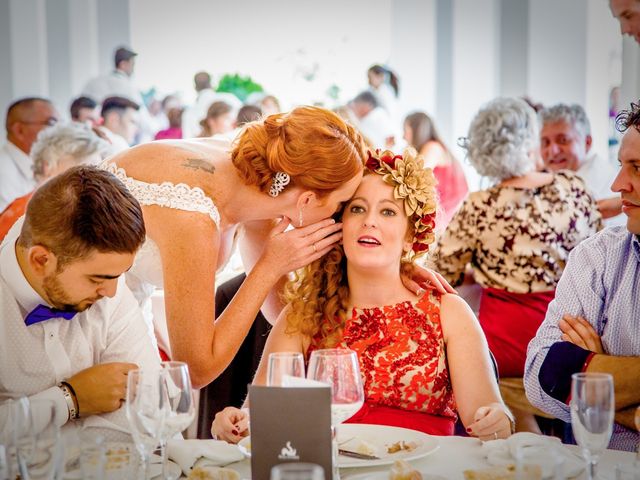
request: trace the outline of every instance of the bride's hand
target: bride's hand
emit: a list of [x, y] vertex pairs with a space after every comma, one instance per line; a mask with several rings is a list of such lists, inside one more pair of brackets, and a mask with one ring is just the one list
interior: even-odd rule
[[474, 415], [474, 422], [468, 425], [467, 431], [470, 435], [478, 438], [483, 441], [492, 440], [509, 437], [513, 432], [513, 419], [510, 413], [506, 407], [499, 403], [493, 403], [486, 406], [480, 406]]
[[329, 252], [334, 245], [342, 238], [342, 224], [332, 219], [325, 219], [310, 225], [285, 231], [291, 222], [288, 218], [283, 218], [272, 230], [269, 235], [269, 240], [259, 261], [264, 267], [281, 276], [305, 266]]
[[426, 283], [430, 284], [439, 292], [443, 294], [450, 293], [456, 294], [457, 293], [441, 274], [433, 270], [424, 268], [417, 265], [412, 265], [411, 269], [408, 274], [410, 276], [403, 274], [401, 278], [406, 288], [413, 292], [417, 295], [421, 295], [424, 291], [420, 284]]

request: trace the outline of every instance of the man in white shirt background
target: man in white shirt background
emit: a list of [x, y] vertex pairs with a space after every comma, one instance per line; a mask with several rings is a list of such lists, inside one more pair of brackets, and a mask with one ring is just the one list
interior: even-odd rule
[[611, 163], [591, 151], [592, 139], [590, 128], [590, 123], [583, 108], [579, 105], [556, 104], [550, 107], [542, 109], [539, 113], [541, 129], [540, 133], [541, 155], [543, 159], [545, 168], [551, 171], [566, 169], [573, 171], [584, 180], [587, 187], [598, 202], [598, 207], [605, 221], [605, 226], [620, 225], [625, 224], [626, 219], [622, 212], [622, 203], [619, 195], [615, 195], [611, 190], [611, 186], [619, 170]]
[[387, 111], [378, 105], [378, 101], [374, 94], [369, 91], [364, 91], [356, 96], [349, 104], [349, 106], [359, 120], [359, 128], [362, 133], [368, 140], [372, 142], [375, 148], [393, 148], [396, 142], [396, 129]]
[[125, 47], [119, 47], [114, 54], [114, 63], [115, 69], [110, 73], [91, 79], [85, 86], [82, 91], [82, 95], [91, 98], [101, 104], [105, 98], [112, 96], [118, 96], [128, 98], [141, 106], [143, 100], [139, 91], [133, 82], [132, 78], [135, 68], [135, 61], [136, 53]]
[[6, 143], [0, 150], [0, 213], [4, 210], [12, 201], [32, 191], [36, 185], [32, 169], [33, 163], [29, 155], [33, 143], [41, 130], [56, 123], [59, 118], [58, 112], [49, 100], [37, 97], [30, 97], [17, 100], [9, 106], [6, 116]]
[[[157, 350], [149, 334], [135, 299], [121, 276], [131, 267], [136, 252], [145, 239], [145, 229], [140, 205], [114, 176], [95, 167], [76, 166], [53, 178], [36, 191], [29, 204], [25, 218], [14, 226], [0, 247], [0, 395], [0, 401], [27, 396], [32, 399], [45, 398], [54, 402], [56, 413], [55, 420], [65, 435], [81, 427], [97, 428], [110, 440], [124, 440], [130, 431], [122, 406], [126, 393], [127, 372], [134, 368], [155, 368], [159, 361]], [[0, 410], [0, 425], [5, 419], [6, 411]]]
[[123, 97], [109, 97], [103, 101], [101, 113], [103, 124], [98, 128], [107, 138], [110, 141], [115, 152], [119, 152], [124, 150], [134, 144], [136, 136], [139, 130], [139, 105], [127, 98]]

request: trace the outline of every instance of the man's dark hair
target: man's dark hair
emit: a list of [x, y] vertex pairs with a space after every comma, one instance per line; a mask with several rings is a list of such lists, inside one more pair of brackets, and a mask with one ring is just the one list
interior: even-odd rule
[[97, 104], [92, 98], [84, 96], [80, 96], [73, 101], [70, 106], [70, 112], [72, 120], [78, 120], [80, 110], [84, 108], [92, 109], [96, 108]]
[[8, 108], [6, 113], [5, 122], [7, 126], [11, 123], [13, 123], [11, 118], [17, 116], [17, 110], [28, 109], [35, 103], [40, 102], [44, 102], [50, 104], [52, 102], [48, 99], [40, 97], [25, 97], [17, 100], [11, 103]]
[[353, 99], [353, 103], [365, 103], [371, 105], [372, 109], [378, 107], [378, 102], [374, 94], [368, 91], [364, 91], [359, 94]]
[[633, 126], [640, 133], [640, 100], [639, 103], [631, 103], [629, 110], [622, 110], [616, 117], [616, 129], [621, 132], [624, 132], [628, 129]]
[[93, 166], [76, 166], [54, 177], [36, 190], [28, 205], [22, 230], [18, 241], [21, 246], [28, 248], [34, 245], [42, 245], [50, 249], [58, 259], [59, 267], [71, 262], [85, 257], [95, 251], [103, 253], [135, 253], [145, 240], [146, 232], [141, 208], [138, 202], [113, 174]]
[[121, 115], [125, 112], [127, 108], [131, 108], [137, 111], [140, 107], [137, 103], [127, 98], [123, 97], [113, 96], [114, 97], [109, 97], [104, 100], [102, 105], [101, 114], [103, 118], [110, 112], [115, 110]]

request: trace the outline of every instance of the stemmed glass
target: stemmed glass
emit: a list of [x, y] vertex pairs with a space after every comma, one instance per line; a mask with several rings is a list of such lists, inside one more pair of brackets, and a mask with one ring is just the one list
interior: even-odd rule
[[332, 394], [331, 409], [333, 464], [333, 479], [339, 479], [338, 462], [338, 448], [336, 434], [336, 426], [351, 417], [362, 407], [364, 400], [364, 390], [357, 356], [355, 351], [344, 349], [324, 349], [311, 352], [307, 374], [307, 378], [331, 385]]
[[166, 418], [167, 401], [166, 384], [162, 379], [162, 370], [158, 368], [145, 370], [139, 369], [129, 371], [126, 399], [126, 415], [130, 426], [133, 439], [141, 458], [142, 478], [146, 480], [150, 478], [150, 471], [149, 466], [151, 454], [160, 442]]
[[608, 445], [612, 433], [615, 410], [613, 378], [610, 374], [598, 373], [577, 373], [572, 375], [571, 398], [570, 405], [573, 431], [578, 445], [582, 448], [583, 454], [588, 463], [587, 480], [593, 480], [596, 475], [596, 469], [599, 458]]
[[[637, 431], [640, 432], [640, 406], [636, 408], [635, 413], [634, 420], [635, 426]], [[635, 461], [636, 465], [640, 467], [640, 442], [639, 442], [636, 453], [636, 457]]]
[[162, 471], [163, 478], [173, 480], [173, 478], [167, 468], [167, 453], [166, 449], [167, 441], [175, 435], [187, 429], [195, 417], [195, 408], [191, 382], [189, 374], [188, 365], [183, 362], [169, 361], [167, 362], [161, 362], [162, 370], [161, 382], [164, 384], [164, 392], [166, 399], [164, 413], [165, 417], [164, 427], [161, 431]]
[[303, 354], [299, 352], [275, 352], [270, 354], [268, 359], [267, 382], [267, 386], [283, 386], [284, 382], [283, 380], [285, 376], [296, 377], [305, 377]]

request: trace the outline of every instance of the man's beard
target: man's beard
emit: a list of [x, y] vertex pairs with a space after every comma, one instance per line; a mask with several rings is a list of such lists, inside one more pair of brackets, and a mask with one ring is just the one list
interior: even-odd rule
[[[73, 303], [60, 282], [57, 275], [51, 275], [43, 279], [43, 288], [48, 300], [53, 307], [60, 310], [73, 311], [81, 312], [87, 309], [96, 301], [100, 298], [88, 299], [80, 303]], [[88, 304], [83, 302], [88, 301]]]

